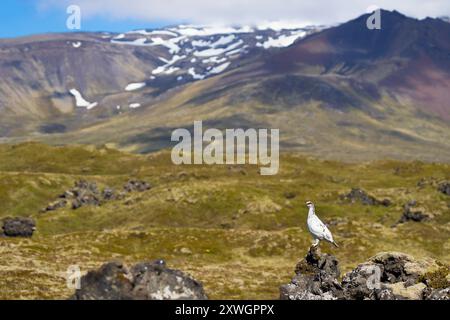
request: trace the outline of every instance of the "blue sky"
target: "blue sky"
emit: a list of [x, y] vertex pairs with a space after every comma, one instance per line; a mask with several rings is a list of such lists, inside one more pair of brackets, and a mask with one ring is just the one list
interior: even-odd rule
[[[68, 16], [65, 6], [50, 6], [42, 7], [43, 1], [35, 0], [0, 0], [0, 38], [7, 38], [27, 35], [40, 33], [57, 32], [70, 32], [66, 26], [66, 20]], [[84, 18], [82, 14], [81, 27], [81, 31], [105, 31], [118, 32], [127, 31], [135, 29], [151, 28], [163, 26], [171, 22], [147, 19], [127, 17], [121, 18], [110, 18], [106, 16], [98, 15], [89, 15]]]
[[102, 31], [121, 32], [136, 29], [151, 28], [180, 23], [207, 24], [236, 24], [240, 25], [279, 21], [292, 22], [303, 24], [330, 24], [347, 21], [367, 12], [368, 8], [374, 5], [389, 10], [397, 10], [409, 16], [418, 18], [446, 16], [450, 16], [450, 0], [313, 0], [169, 0], [0, 0], [0, 38], [11, 37], [40, 33], [55, 32], [70, 32], [66, 27], [66, 20], [68, 16], [65, 9], [72, 4], [77, 4], [81, 9], [81, 31]]

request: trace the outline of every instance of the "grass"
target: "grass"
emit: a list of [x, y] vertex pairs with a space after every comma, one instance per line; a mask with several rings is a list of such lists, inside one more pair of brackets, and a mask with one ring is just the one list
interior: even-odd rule
[[[181, 269], [204, 283], [205, 289], [211, 298], [277, 299], [279, 286], [291, 278], [297, 261], [304, 256], [311, 242], [305, 223], [307, 211], [304, 205], [305, 200], [314, 200], [320, 217], [327, 222], [341, 248], [335, 249], [323, 243], [322, 250], [337, 255], [344, 273], [380, 251], [401, 251], [417, 257], [428, 257], [450, 264], [450, 198], [436, 190], [439, 181], [450, 180], [450, 166], [446, 164], [415, 162], [385, 161], [350, 163], [319, 160], [298, 154], [281, 154], [279, 175], [261, 177], [256, 166], [176, 166], [171, 163], [169, 153], [164, 151], [144, 156], [124, 153], [104, 147], [80, 146], [53, 147], [35, 143], [17, 145], [0, 145], [0, 216], [31, 216], [36, 219], [38, 230], [31, 239], [0, 238], [0, 254], [3, 258], [0, 267], [0, 298], [8, 299], [37, 298], [67, 298], [72, 292], [66, 286], [65, 273], [69, 265], [77, 264], [84, 272], [113, 259], [120, 259], [130, 263], [162, 258], [172, 267]], [[38, 211], [81, 178], [95, 182], [101, 187], [109, 186], [119, 189], [130, 177], [149, 181], [155, 187], [145, 192], [128, 194], [126, 198], [105, 203], [99, 207], [65, 208], [45, 213]], [[403, 204], [414, 199], [435, 217], [427, 223], [410, 222], [391, 228], [401, 215]], [[339, 197], [353, 187], [360, 187], [379, 199], [389, 198], [393, 204], [388, 207], [346, 203]]]

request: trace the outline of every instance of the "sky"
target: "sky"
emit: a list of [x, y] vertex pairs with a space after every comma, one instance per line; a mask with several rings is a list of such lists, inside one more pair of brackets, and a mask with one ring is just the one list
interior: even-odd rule
[[135, 29], [154, 28], [175, 24], [249, 25], [275, 21], [284, 21], [300, 24], [332, 24], [346, 21], [365, 13], [369, 7], [375, 6], [390, 10], [397, 10], [409, 16], [418, 18], [446, 16], [450, 16], [450, 0], [269, 0], [87, 0], [0, 0], [0, 38], [13, 37], [39, 33], [56, 32], [71, 32], [66, 26], [66, 21], [69, 16], [66, 11], [69, 5], [78, 5], [81, 11], [81, 31], [102, 31], [121, 32]]

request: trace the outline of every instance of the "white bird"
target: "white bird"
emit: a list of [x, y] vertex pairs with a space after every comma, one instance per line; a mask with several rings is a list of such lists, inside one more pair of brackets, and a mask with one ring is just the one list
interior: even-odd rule
[[324, 223], [319, 219], [315, 213], [315, 209], [314, 204], [310, 201], [306, 201], [306, 205], [309, 209], [307, 221], [308, 230], [312, 235], [315, 241], [314, 240], [313, 246], [316, 247], [318, 246], [321, 240], [327, 241], [338, 247], [337, 243], [334, 240], [332, 235], [330, 231]]

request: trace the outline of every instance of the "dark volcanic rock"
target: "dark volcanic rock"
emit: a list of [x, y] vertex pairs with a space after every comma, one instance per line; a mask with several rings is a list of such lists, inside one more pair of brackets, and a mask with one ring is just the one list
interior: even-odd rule
[[379, 205], [388, 206], [392, 203], [389, 199], [379, 200], [368, 194], [363, 190], [358, 188], [352, 188], [350, 192], [347, 194], [341, 196], [341, 199], [348, 201], [352, 203], [359, 202], [363, 204], [364, 205]]
[[167, 268], [163, 260], [156, 260], [158, 261], [140, 263], [128, 268], [120, 262], [111, 262], [104, 265], [98, 270], [91, 271], [81, 278], [81, 288], [76, 291], [72, 299], [81, 300], [179, 300], [187, 300], [196, 299], [203, 300], [207, 298], [202, 286], [199, 282], [187, 276], [180, 271]]
[[129, 180], [124, 186], [124, 190], [127, 192], [139, 191], [140, 192], [145, 191], [151, 189], [151, 188], [150, 184], [144, 181], [136, 180]]
[[57, 210], [57, 209], [65, 207], [67, 204], [67, 200], [63, 199], [59, 200], [58, 200], [47, 205], [46, 207], [41, 210], [41, 212], [45, 212]]
[[[422, 260], [418, 261], [403, 253], [390, 252], [380, 253], [373, 257], [368, 261], [361, 264], [344, 276], [340, 284], [337, 280], [339, 273], [338, 262], [334, 256], [323, 254], [312, 248], [304, 259], [299, 262], [296, 267], [296, 275], [289, 284], [280, 287], [280, 299], [299, 300], [299, 299], [312, 300], [337, 299], [355, 300], [398, 300], [411, 299], [415, 300], [426, 299], [448, 299], [450, 289], [445, 284], [440, 288], [434, 289], [429, 282], [425, 280], [430, 270], [436, 270], [438, 264], [429, 260]], [[440, 271], [440, 277], [444, 279], [449, 276], [447, 272]], [[442, 268], [438, 270], [448, 270]]]
[[442, 192], [443, 194], [450, 195], [450, 182], [443, 182], [445, 183], [441, 183], [438, 187], [438, 191]]
[[[391, 252], [393, 253], [381, 253], [375, 256], [365, 263], [361, 264], [343, 277], [342, 283], [345, 293], [346, 299], [369, 299], [373, 300], [388, 299], [406, 299], [418, 291], [423, 290], [426, 286], [423, 284], [417, 286], [419, 275], [416, 271], [420, 269], [412, 258], [404, 254]], [[403, 291], [406, 297], [399, 294], [392, 291]], [[412, 287], [411, 292], [407, 292], [407, 287]]]
[[105, 188], [102, 193], [102, 196], [104, 200], [114, 200], [116, 198], [114, 190], [110, 188]]
[[425, 213], [423, 208], [417, 208], [416, 205], [417, 205], [416, 201], [411, 201], [404, 205], [404, 208], [403, 213], [398, 223], [404, 223], [408, 221], [420, 222], [428, 220], [431, 216], [429, 214]]
[[334, 300], [343, 297], [342, 287], [337, 280], [340, 274], [338, 263], [337, 259], [333, 256], [328, 254], [321, 254], [320, 249], [311, 247], [306, 257], [297, 264], [295, 271], [296, 275], [289, 284], [281, 286], [280, 291], [280, 299], [287, 300]]
[[34, 220], [30, 218], [15, 217], [17, 218], [5, 218], [3, 221], [3, 234], [8, 237], [31, 237], [36, 229], [36, 225]]
[[426, 296], [426, 300], [450, 300], [450, 286], [449, 288], [430, 290], [428, 291], [430, 291]]
[[131, 180], [124, 185], [124, 190], [117, 193], [110, 187], [105, 187], [102, 192], [100, 192], [96, 183], [84, 180], [80, 180], [75, 182], [74, 188], [67, 190], [58, 197], [60, 199], [47, 205], [41, 212], [53, 211], [63, 207], [70, 203], [70, 207], [74, 210], [84, 206], [100, 206], [103, 202], [107, 201], [124, 199], [127, 193], [132, 192], [140, 192], [151, 189], [151, 185], [145, 181]]

